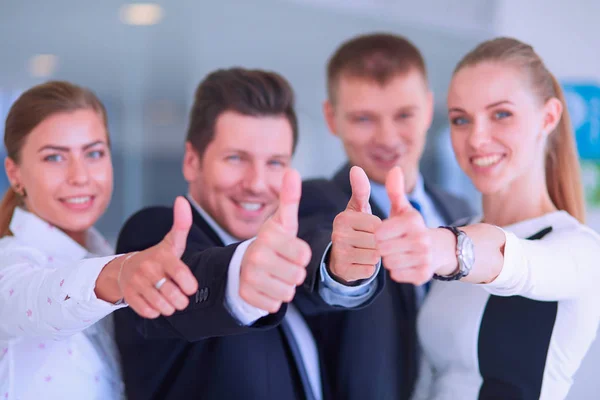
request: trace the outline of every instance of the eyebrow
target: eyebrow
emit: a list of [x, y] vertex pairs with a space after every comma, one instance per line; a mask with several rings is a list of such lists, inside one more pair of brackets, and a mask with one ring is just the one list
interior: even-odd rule
[[[239, 153], [240, 154], [245, 156], [249, 156], [253, 155], [244, 150], [234, 148], [230, 148], [225, 150], [225, 152]], [[283, 154], [272, 154], [267, 157], [272, 158], [290, 158], [293, 156], [289, 154], [285, 154], [281, 153]]]
[[[496, 107], [503, 104], [509, 104], [513, 105], [515, 104], [507, 100], [503, 100], [487, 105], [484, 109], [488, 109]], [[453, 107], [448, 110], [448, 113], [456, 112], [460, 112], [465, 113], [467, 112], [463, 109], [458, 107]]]
[[[38, 150], [38, 152], [41, 152], [46, 150], [50, 150], [62, 152], [69, 152], [71, 148], [61, 146], [49, 145], [45, 145]], [[101, 144], [106, 145], [106, 142], [102, 140], [100, 140], [84, 145], [82, 148], [84, 151], [88, 149]]]

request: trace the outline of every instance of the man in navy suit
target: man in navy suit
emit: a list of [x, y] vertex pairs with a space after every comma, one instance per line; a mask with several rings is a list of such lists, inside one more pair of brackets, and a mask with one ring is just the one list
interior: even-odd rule
[[[146, 321], [127, 309], [115, 315], [116, 339], [121, 355], [124, 380], [129, 399], [329, 399], [328, 382], [316, 337], [308, 325], [323, 312], [366, 305], [383, 287], [383, 274], [376, 274], [378, 255], [373, 247], [367, 255], [372, 268], [358, 285], [346, 285], [339, 282], [352, 280], [350, 273], [330, 274], [321, 262], [326, 252], [313, 253], [305, 241], [297, 237], [301, 181], [299, 175], [289, 167], [298, 136], [293, 93], [289, 85], [281, 76], [271, 72], [234, 68], [212, 72], [199, 84], [191, 112], [182, 171], [188, 184], [187, 199], [192, 206], [193, 222], [182, 259], [195, 275], [199, 288], [188, 308], [171, 316]], [[137, 213], [127, 221], [119, 236], [117, 252], [129, 252], [150, 247], [162, 239], [172, 224], [173, 210], [166, 207], [150, 207]], [[156, 290], [172, 284], [157, 277]]]
[[[385, 186], [387, 175], [393, 167], [400, 166], [404, 174], [406, 193], [411, 203], [421, 214], [428, 226], [446, 225], [473, 214], [465, 201], [426, 181], [419, 171], [419, 164], [433, 116], [433, 97], [428, 85], [424, 60], [418, 49], [405, 38], [387, 34], [370, 34], [354, 38], [341, 45], [331, 57], [327, 67], [327, 83], [328, 97], [323, 106], [326, 121], [331, 133], [341, 139], [349, 161], [329, 180], [321, 179], [304, 182], [300, 213], [300, 234], [314, 232], [305, 236], [313, 251], [319, 253], [328, 248], [328, 269], [335, 276], [348, 269], [348, 262], [342, 258], [344, 254], [360, 251], [366, 242], [351, 242], [345, 239], [351, 232], [374, 232], [378, 225], [373, 219], [389, 219], [393, 204]], [[343, 312], [328, 317], [328, 324], [321, 324], [325, 340], [321, 343], [327, 371], [331, 375], [334, 392], [342, 399], [409, 399], [418, 371], [418, 345], [416, 339], [416, 317], [418, 306], [423, 300], [427, 288], [395, 283], [388, 278], [384, 291], [370, 306], [357, 311]], [[362, 167], [367, 177], [359, 171], [350, 173], [351, 166]], [[337, 234], [327, 238], [326, 232], [333, 227]], [[355, 276], [348, 284], [361, 281], [364, 276]], [[323, 229], [321, 235], [315, 234], [319, 228]]]

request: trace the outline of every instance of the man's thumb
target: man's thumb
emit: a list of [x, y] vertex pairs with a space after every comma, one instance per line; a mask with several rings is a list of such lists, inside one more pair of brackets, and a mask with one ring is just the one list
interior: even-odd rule
[[188, 234], [192, 224], [192, 212], [190, 203], [183, 197], [180, 196], [176, 198], [173, 209], [173, 224], [170, 232], [166, 235], [164, 240], [167, 241], [172, 248], [175, 254], [179, 259], [183, 254], [186, 247]]
[[370, 193], [370, 183], [366, 174], [362, 168], [355, 166], [353, 166], [350, 171], [350, 182], [352, 190], [352, 195], [346, 209], [348, 209], [359, 212], [371, 213], [371, 209], [369, 201]]

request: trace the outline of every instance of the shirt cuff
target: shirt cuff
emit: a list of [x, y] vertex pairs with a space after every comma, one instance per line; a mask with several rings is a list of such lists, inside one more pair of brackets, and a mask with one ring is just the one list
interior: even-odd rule
[[61, 296], [64, 301], [73, 301], [78, 303], [80, 309], [83, 313], [88, 315], [91, 319], [95, 317], [101, 317], [128, 305], [124, 303], [113, 304], [97, 298], [95, 292], [96, 282], [103, 268], [110, 262], [119, 256], [114, 256], [98, 257], [85, 259], [80, 261], [77, 266], [66, 271], [59, 284], [61, 289]]
[[325, 260], [327, 255], [331, 248], [332, 243], [330, 243], [323, 254], [320, 265], [320, 274], [321, 278], [318, 286], [319, 293], [324, 301], [328, 304], [334, 306], [340, 306], [350, 308], [359, 306], [369, 299], [375, 292], [377, 288], [377, 282], [376, 278], [381, 268], [381, 262], [378, 262], [375, 273], [359, 285], [355, 286], [348, 286], [334, 280], [329, 273]]
[[252, 306], [242, 299], [239, 293], [241, 264], [248, 247], [256, 238], [252, 238], [239, 244], [233, 255], [229, 265], [226, 288], [225, 305], [231, 315], [239, 321], [243, 325], [247, 326], [251, 325], [259, 319], [269, 314], [268, 312], [259, 308]]

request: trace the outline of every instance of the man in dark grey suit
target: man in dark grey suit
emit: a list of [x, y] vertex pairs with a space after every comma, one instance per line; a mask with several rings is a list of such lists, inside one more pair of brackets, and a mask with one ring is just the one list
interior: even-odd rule
[[[313, 180], [304, 182], [300, 214], [300, 231], [310, 231], [314, 233], [308, 241], [316, 254], [321, 254], [332, 243], [327, 264], [336, 276], [336, 259], [347, 251], [359, 251], [356, 246], [343, 241], [345, 236], [336, 226], [354, 227], [356, 231], [371, 232], [376, 224], [359, 222], [362, 215], [371, 213], [383, 220], [390, 215], [391, 204], [384, 186], [387, 174], [395, 166], [402, 167], [407, 195], [413, 207], [420, 211], [427, 225], [435, 227], [448, 224], [472, 215], [472, 210], [465, 201], [424, 180], [419, 171], [419, 163], [433, 115], [433, 97], [428, 85], [425, 65], [419, 50], [404, 38], [385, 34], [359, 36], [343, 44], [330, 59], [327, 70], [328, 98], [324, 105], [324, 113], [330, 132], [342, 140], [349, 162], [337, 172], [332, 180]], [[418, 346], [416, 336], [416, 310], [426, 294], [426, 285], [419, 287], [394, 282], [388, 279], [384, 290], [371, 306], [358, 311], [337, 313], [321, 323], [322, 331], [317, 333], [329, 374], [334, 383], [333, 392], [342, 399], [409, 399], [418, 371]], [[352, 165], [361, 167], [369, 178], [360, 179], [359, 173], [353, 173], [352, 182], [349, 176]], [[317, 234], [319, 225], [323, 228], [321, 235]], [[357, 282], [366, 277], [358, 275]]]

